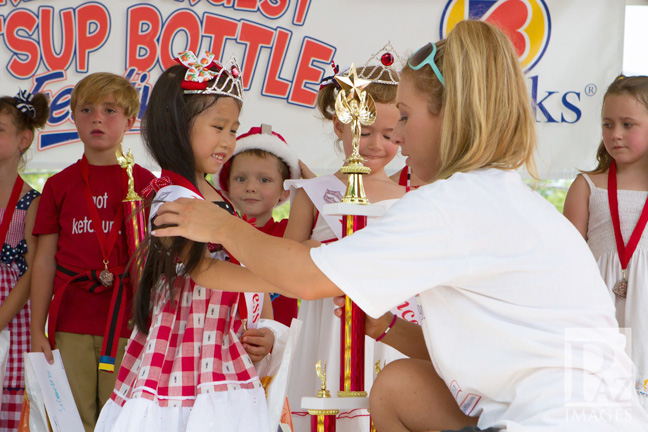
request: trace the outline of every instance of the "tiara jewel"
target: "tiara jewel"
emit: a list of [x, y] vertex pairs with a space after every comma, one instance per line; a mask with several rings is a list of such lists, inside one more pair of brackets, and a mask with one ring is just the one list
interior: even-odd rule
[[[402, 58], [396, 54], [390, 41], [377, 52], [373, 54], [365, 64], [363, 68], [359, 69], [358, 78], [372, 81], [372, 83], [388, 85], [398, 85], [400, 78], [398, 71], [403, 68], [404, 63]], [[320, 89], [326, 86], [333, 84], [340, 88], [335, 78], [342, 76], [349, 76], [350, 71], [350, 67], [348, 66], [340, 70], [339, 66], [332, 62], [332, 66], [334, 74], [323, 78], [320, 83]]]
[[242, 77], [239, 66], [234, 55], [224, 65], [213, 59], [215, 55], [207, 51], [197, 56], [192, 51], [184, 51], [176, 60], [187, 68], [187, 72], [181, 85], [185, 94], [209, 94], [229, 96], [242, 102]]
[[[374, 83], [390, 85], [398, 85], [400, 78], [398, 70], [402, 69], [404, 62], [396, 53], [390, 41], [388, 41], [379, 51], [373, 54], [365, 64], [358, 77], [365, 79], [370, 80]], [[397, 59], [399, 65], [393, 65]]]

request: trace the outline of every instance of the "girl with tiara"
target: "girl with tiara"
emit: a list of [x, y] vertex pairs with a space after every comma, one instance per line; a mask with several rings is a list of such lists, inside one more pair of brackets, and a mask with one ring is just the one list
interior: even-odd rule
[[[240, 294], [206, 288], [195, 283], [189, 274], [208, 253], [210, 261], [234, 260], [222, 246], [188, 241], [180, 238], [165, 242], [152, 238], [150, 242], [135, 299], [134, 310], [135, 329], [129, 341], [112, 396], [101, 412], [96, 431], [103, 432], [250, 431], [269, 431], [265, 394], [253, 363], [241, 342], [244, 326], [238, 308]], [[162, 169], [162, 175], [145, 189], [144, 195], [151, 198], [150, 225], [156, 227], [156, 213], [161, 203], [183, 197], [211, 201], [233, 213], [233, 208], [206, 179], [205, 175], [217, 173], [234, 152], [242, 100], [241, 73], [234, 59], [223, 65], [216, 61], [213, 54], [206, 52], [198, 57], [188, 51], [179, 55], [178, 64], [164, 71], [154, 86], [143, 122], [143, 138], [148, 150]], [[255, 356], [262, 357], [270, 351], [274, 340], [273, 332], [269, 331], [260, 338]]]
[[23, 181], [17, 171], [24, 165], [24, 155], [34, 139], [35, 130], [44, 127], [49, 116], [49, 103], [45, 94], [39, 93], [33, 95], [26, 91], [20, 91], [15, 97], [5, 96], [0, 98], [0, 301], [0, 330], [8, 329], [10, 333], [10, 351], [3, 386], [0, 410], [0, 431], [14, 431], [18, 429], [25, 386], [24, 375], [23, 354], [30, 349], [30, 311], [28, 302], [30, 294], [31, 267], [36, 245], [36, 238], [31, 235], [40, 194]]
[[[390, 179], [385, 171], [385, 167], [396, 155], [399, 146], [390, 140], [394, 126], [398, 120], [398, 111], [395, 104], [399, 75], [392, 67], [394, 60], [393, 47], [389, 43], [362, 67], [357, 69], [358, 77], [373, 81], [365, 88], [376, 103], [376, 121], [371, 125], [363, 127], [358, 151], [372, 172], [362, 177], [369, 202], [390, 206], [405, 194], [406, 189]], [[335, 308], [332, 298], [312, 301], [302, 300], [298, 318], [304, 322], [299, 342], [300, 350], [294, 356], [288, 392], [296, 430], [306, 430], [310, 421], [306, 411], [300, 409], [302, 397], [315, 395], [321, 384], [314, 371], [314, 364], [320, 360], [327, 363], [328, 387], [336, 390], [339, 383], [340, 343], [340, 321], [333, 314]], [[322, 206], [326, 203], [339, 202], [346, 192], [348, 177], [339, 171], [333, 174], [306, 180], [289, 180], [284, 184], [296, 191], [291, 207], [289, 221], [284, 237], [301, 242], [311, 239], [323, 243], [334, 242], [342, 237], [342, 224], [339, 216], [330, 216], [322, 214]], [[339, 89], [335, 76], [345, 76], [347, 71], [340, 73], [334, 65], [335, 75], [324, 80], [318, 93], [317, 108], [323, 118], [331, 122], [336, 136], [347, 159], [352, 153], [352, 140], [351, 125], [342, 123], [335, 115], [335, 104]], [[374, 378], [375, 362], [385, 363], [403, 356], [384, 344], [367, 339], [365, 350], [365, 389], [369, 390]], [[369, 429], [369, 415], [366, 410], [340, 411], [336, 429], [343, 432]], [[415, 299], [410, 299], [394, 309], [395, 315], [419, 323], [421, 319]]]

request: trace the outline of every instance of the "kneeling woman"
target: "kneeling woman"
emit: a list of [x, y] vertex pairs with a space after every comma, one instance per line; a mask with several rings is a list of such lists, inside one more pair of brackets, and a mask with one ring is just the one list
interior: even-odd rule
[[[648, 430], [648, 416], [639, 405], [632, 384], [632, 365], [624, 350], [624, 337], [619, 334], [612, 304], [593, 257], [579, 233], [553, 206], [527, 187], [515, 170], [523, 166], [533, 175], [535, 142], [534, 120], [523, 75], [510, 41], [496, 28], [480, 21], [460, 22], [444, 41], [426, 45], [411, 57], [402, 74], [397, 101], [401, 116], [392, 136], [417, 176], [429, 182], [396, 203], [379, 222], [338, 242], [310, 250], [297, 243], [263, 235], [248, 224], [201, 201], [186, 200], [165, 204], [158, 223], [178, 226], [157, 231], [156, 235], [178, 235], [201, 241], [221, 243], [248, 268], [238, 268], [224, 262], [202, 267], [201, 283], [225, 286], [233, 273], [245, 272], [253, 287], [307, 299], [347, 294], [371, 316], [380, 318], [369, 322], [369, 335], [380, 336], [392, 319], [384, 313], [400, 302], [419, 293], [426, 320], [420, 330], [399, 322], [383, 340], [416, 358], [393, 363], [383, 370], [371, 392], [371, 409], [378, 431], [410, 431], [456, 429], [474, 426], [515, 431], [591, 431]], [[231, 290], [244, 289], [239, 285], [228, 284]], [[424, 337], [429, 357], [422, 351]]]

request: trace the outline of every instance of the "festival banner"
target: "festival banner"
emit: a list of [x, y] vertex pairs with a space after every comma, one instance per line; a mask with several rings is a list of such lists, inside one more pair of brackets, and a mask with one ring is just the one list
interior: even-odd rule
[[[515, 46], [527, 77], [529, 93], [534, 104], [539, 140], [538, 167], [543, 178], [572, 178], [578, 169], [591, 168], [600, 138], [600, 109], [605, 88], [621, 72], [625, 0], [398, 0], [163, 0], [144, 2], [113, 0], [109, 2], [61, 0], [0, 0], [0, 90], [1, 95], [14, 95], [18, 89], [47, 92], [51, 98], [51, 114], [46, 129], [39, 134], [31, 150], [27, 169], [59, 170], [80, 158], [82, 150], [69, 109], [70, 94], [75, 83], [90, 72], [107, 71], [126, 76], [139, 91], [142, 105], [135, 127], [124, 141], [124, 149], [131, 147], [136, 161], [149, 168], [158, 169], [145, 152], [139, 136], [140, 122], [155, 80], [179, 52], [209, 50], [224, 62], [234, 53], [241, 64], [245, 89], [245, 101], [241, 117], [241, 131], [263, 123], [271, 124], [317, 174], [332, 173], [342, 165], [342, 154], [336, 150], [332, 125], [318, 118], [314, 108], [320, 79], [333, 73], [330, 64], [362, 66], [390, 40], [402, 59], [427, 42], [441, 39], [461, 20], [469, 18], [490, 21], [506, 30]], [[339, 23], [358, 16], [364, 17], [347, 33]], [[393, 172], [404, 165], [399, 157], [389, 166]]]

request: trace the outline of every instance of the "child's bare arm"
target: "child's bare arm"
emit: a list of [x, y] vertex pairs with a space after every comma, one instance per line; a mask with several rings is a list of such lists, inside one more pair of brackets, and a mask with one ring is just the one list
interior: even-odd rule
[[57, 250], [58, 238], [58, 234], [47, 234], [39, 236], [38, 243], [33, 265], [38, 271], [33, 272], [31, 287], [31, 343], [33, 352], [44, 352], [48, 361], [53, 362], [49, 341], [45, 335], [45, 325], [53, 292], [54, 279], [56, 270], [56, 262], [55, 255]]
[[33, 230], [39, 198], [34, 199], [28, 209], [25, 224], [25, 238], [27, 245], [27, 251], [24, 256], [27, 266], [27, 270], [19, 279], [4, 302], [0, 306], [0, 330], [4, 329], [7, 325], [18, 313], [24, 306], [29, 299], [30, 295], [30, 286], [32, 270], [37, 243], [37, 238], [31, 234]]
[[296, 193], [294, 201], [291, 204], [290, 213], [286, 230], [283, 237], [300, 242], [304, 242], [310, 238], [314, 222], [314, 207], [309, 197], [303, 189], [299, 189]]
[[264, 300], [263, 307], [261, 313], [261, 318], [264, 319], [274, 319], [273, 309], [272, 305], [272, 301], [269, 293], [265, 293], [264, 296]]
[[578, 175], [570, 187], [564, 203], [564, 207], [563, 214], [578, 230], [585, 240], [587, 240], [587, 233], [589, 217], [589, 202], [590, 188], [585, 179], [582, 175]]

